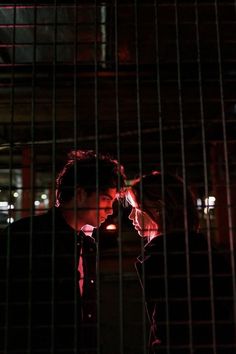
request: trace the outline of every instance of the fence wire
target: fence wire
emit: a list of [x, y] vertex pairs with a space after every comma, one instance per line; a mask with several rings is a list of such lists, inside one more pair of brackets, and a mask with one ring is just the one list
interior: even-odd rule
[[[236, 55], [236, 20], [235, 1], [212, 0], [176, 1], [172, 0], [162, 1], [75, 1], [5, 2], [0, 5], [0, 171], [1, 282], [0, 287], [0, 353], [74, 353], [121, 354], [182, 353], [233, 354], [236, 350], [235, 343], [220, 342], [219, 334], [223, 324], [231, 337], [236, 325], [235, 241], [236, 235], [236, 122], [235, 71]], [[168, 186], [164, 176], [169, 173], [183, 179], [181, 194], [184, 208], [184, 250], [170, 245], [167, 237], [163, 237], [163, 243], [156, 252], [157, 262], [152, 266], [151, 279], [148, 274], [146, 238], [140, 238], [129, 217], [131, 210], [130, 204], [114, 201], [112, 214], [94, 232], [96, 247], [96, 279], [91, 278], [91, 284], [96, 283], [96, 297], [92, 300], [96, 305], [96, 347], [81, 349], [79, 335], [80, 329], [79, 310], [81, 306], [77, 280], [81, 251], [77, 237], [78, 230], [74, 229], [73, 250], [70, 263], [76, 264], [70, 277], [74, 285], [58, 300], [57, 273], [69, 253], [69, 248], [63, 252], [57, 248], [58, 229], [56, 203], [57, 176], [63, 168], [71, 150], [94, 150], [97, 154], [109, 154], [125, 169], [127, 189], [140, 176], [159, 170], [163, 177], [158, 198], [166, 205], [161, 209], [164, 236], [169, 232], [169, 215], [166, 209]], [[189, 225], [188, 186], [193, 190], [195, 207], [200, 223], [200, 230], [205, 236], [207, 248], [196, 251], [208, 271], [204, 273], [199, 263], [199, 273], [194, 267]], [[151, 315], [147, 311], [155, 303], [157, 307], [157, 325], [164, 334], [160, 344], [155, 336], [157, 349], [149, 349]], [[39, 216], [52, 211], [51, 242], [48, 251], [44, 245], [46, 230], [36, 230], [35, 214]], [[48, 319], [35, 317], [34, 301], [37, 286], [48, 290], [48, 294], [36, 301], [44, 314], [48, 312]], [[97, 220], [99, 218], [100, 184], [100, 165], [97, 157], [95, 178]], [[185, 255], [184, 275], [172, 272], [172, 264], [181, 252]], [[29, 218], [27, 245], [23, 251], [24, 230], [14, 224], [25, 217]], [[209, 318], [196, 317], [195, 303], [202, 301], [202, 312], [209, 311]], [[183, 327], [186, 331], [186, 342], [177, 341], [173, 332]], [[139, 188], [141, 208], [145, 205], [146, 187], [142, 179]], [[228, 323], [220, 311], [224, 301], [232, 314]], [[227, 266], [215, 264], [215, 251], [227, 261]], [[46, 263], [51, 274], [37, 273], [37, 267]], [[138, 276], [135, 266], [138, 256], [144, 265]], [[178, 306], [186, 311], [186, 316], [180, 320], [178, 316]], [[74, 217], [77, 218], [78, 207], [76, 198], [73, 205]], [[199, 343], [197, 337], [203, 334], [201, 328], [205, 328], [204, 340]], [[161, 275], [154, 272], [155, 266], [163, 267]], [[224, 293], [219, 290], [217, 281], [229, 292]], [[42, 240], [40, 247], [35, 240], [35, 234]], [[79, 169], [76, 162], [74, 173], [75, 180]], [[36, 243], [43, 252], [35, 254]], [[64, 310], [65, 323], [59, 323]], [[13, 333], [21, 339], [12, 342]], [[123, 186], [119, 176], [118, 190]], [[157, 286], [154, 298], [150, 295]], [[70, 299], [68, 293], [73, 290], [73, 295]], [[19, 291], [19, 299], [14, 295]]]

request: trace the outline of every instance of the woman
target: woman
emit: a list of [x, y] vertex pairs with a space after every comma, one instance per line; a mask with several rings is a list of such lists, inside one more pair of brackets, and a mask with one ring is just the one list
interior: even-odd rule
[[150, 341], [150, 353], [207, 354], [231, 354], [235, 353], [233, 317], [233, 294], [231, 272], [231, 268], [215, 250], [209, 248], [207, 240], [204, 235], [199, 232], [199, 224], [198, 217], [191, 192], [185, 188], [181, 179], [170, 175], [163, 176], [158, 172], [154, 172], [135, 181], [132, 187], [126, 190], [126, 199], [132, 208], [129, 218], [140, 236], [148, 239], [141, 256], [137, 258], [136, 267], [145, 295], [148, 316], [151, 322]]

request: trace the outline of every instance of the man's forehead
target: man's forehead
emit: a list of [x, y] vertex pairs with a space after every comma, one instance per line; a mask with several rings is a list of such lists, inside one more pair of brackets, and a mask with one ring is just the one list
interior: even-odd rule
[[105, 196], [111, 199], [111, 200], [116, 198], [117, 196], [118, 190], [115, 188], [109, 188], [109, 189], [101, 191], [100, 193], [99, 191], [99, 196]]

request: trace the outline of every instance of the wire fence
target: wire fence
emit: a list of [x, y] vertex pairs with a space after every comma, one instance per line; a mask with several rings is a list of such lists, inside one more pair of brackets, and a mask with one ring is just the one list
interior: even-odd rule
[[[213, 244], [229, 261], [228, 274], [219, 275], [228, 281], [230, 302], [233, 316], [230, 321], [236, 325], [235, 248], [236, 226], [236, 99], [235, 91], [236, 69], [236, 12], [235, 1], [212, 0], [206, 1], [135, 1], [55, 1], [39, 2], [5, 2], [0, 5], [0, 171], [0, 226], [2, 230], [24, 217], [46, 213], [55, 205], [56, 178], [71, 150], [91, 149], [99, 153], [108, 153], [124, 165], [129, 185], [139, 176], [155, 170], [180, 176], [183, 180], [185, 200], [186, 187], [191, 185], [202, 232], [206, 235], [208, 251], [211, 317], [212, 324], [208, 349], [196, 349], [191, 315], [183, 321], [188, 324], [189, 343], [177, 352], [179, 343], [171, 344], [171, 302], [167, 302], [170, 271], [167, 260], [168, 246], [164, 241], [166, 302], [163, 306], [169, 314], [167, 345], [159, 349], [160, 353], [233, 353], [226, 342], [218, 345], [215, 306], [218, 300], [214, 300], [214, 260], [210, 250]], [[115, 202], [113, 212], [97, 231], [100, 251], [97, 255], [97, 330], [98, 338], [97, 353], [117, 354], [121, 353], [148, 354], [149, 321], [146, 313], [145, 300], [134, 266], [137, 257], [144, 254], [144, 241], [139, 238], [128, 217], [130, 210]], [[1, 330], [0, 353], [79, 353], [79, 345], [76, 340], [77, 324], [75, 315], [73, 331], [75, 335], [71, 349], [56, 348], [56, 344], [34, 347], [35, 325], [32, 321], [30, 305], [34, 294], [29, 292], [28, 304], [13, 303], [21, 318], [23, 311], [29, 311], [28, 322], [22, 326], [11, 322], [11, 279], [14, 275], [13, 247], [10, 235], [1, 258], [1, 266], [7, 278], [1, 279], [1, 308], [5, 313], [0, 322]], [[192, 265], [187, 252], [187, 294], [185, 300], [192, 314], [192, 277], [202, 274], [192, 274]], [[27, 332], [26, 341], [14, 349], [9, 342], [11, 328], [19, 326], [19, 334]], [[30, 237], [29, 277], [34, 266], [34, 246]], [[56, 327], [51, 324], [51, 338], [55, 338]], [[34, 222], [32, 220], [29, 233], [33, 238]], [[57, 257], [56, 248], [51, 253]], [[39, 340], [44, 343], [43, 333]], [[55, 224], [51, 231], [55, 235]]]

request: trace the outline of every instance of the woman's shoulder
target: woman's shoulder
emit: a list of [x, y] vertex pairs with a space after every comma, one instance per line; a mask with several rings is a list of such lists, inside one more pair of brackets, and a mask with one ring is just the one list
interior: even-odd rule
[[145, 251], [150, 253], [155, 252], [158, 250], [163, 252], [164, 250], [168, 251], [185, 250], [188, 243], [190, 248], [194, 249], [205, 250], [207, 249], [207, 239], [204, 234], [195, 232], [191, 232], [187, 234], [184, 232], [172, 232], [174, 233], [163, 234], [155, 237], [145, 244]]

